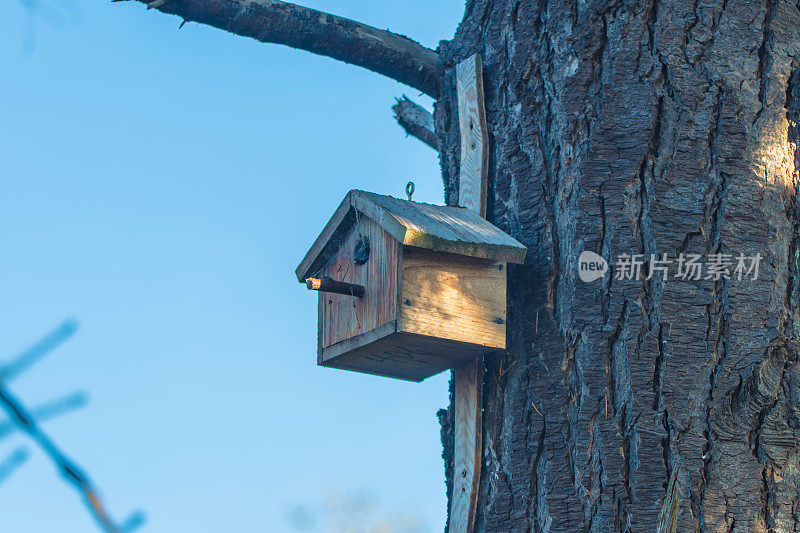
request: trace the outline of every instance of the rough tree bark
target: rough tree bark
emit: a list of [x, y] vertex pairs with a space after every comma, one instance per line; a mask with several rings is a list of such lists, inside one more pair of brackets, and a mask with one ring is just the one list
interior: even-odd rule
[[[537, 0], [468, 0], [464, 18], [454, 38], [439, 46], [441, 96], [434, 109], [447, 204], [456, 204], [459, 148], [454, 66], [476, 51], [483, 55], [486, 111], [490, 134], [490, 220], [529, 247], [527, 264], [510, 272], [509, 350], [485, 358], [482, 472], [476, 530], [489, 532], [602, 531], [732, 531], [779, 532], [800, 530], [800, 366], [798, 362], [798, 234], [800, 220], [796, 147], [800, 109], [800, 6], [785, 0]], [[592, 250], [612, 262], [622, 254], [739, 253], [763, 256], [758, 280], [683, 281], [656, 274], [651, 279], [581, 282], [577, 277], [577, 258], [582, 250]], [[440, 412], [448, 487], [452, 476], [452, 408]], [[208, 0], [207, 5], [274, 6], [273, 0]], [[157, 0], [162, 9], [177, 14], [200, 0]], [[234, 18], [213, 24], [235, 31], [245, 7]], [[208, 20], [195, 11], [189, 19]]]
[[[530, 247], [527, 266], [515, 270], [510, 280], [509, 351], [486, 358], [483, 468], [477, 530], [488, 531], [796, 531], [800, 526], [800, 407], [797, 347], [790, 339], [798, 330], [798, 185], [795, 147], [800, 99], [797, 70], [800, 48], [800, 10], [794, 2], [741, 0], [576, 2], [545, 0], [537, 2], [471, 0], [455, 38], [439, 47], [447, 72], [435, 114], [448, 202], [457, 198], [458, 134], [452, 67], [472, 52], [483, 54], [487, 120], [491, 134], [491, 221]], [[621, 254], [738, 253], [764, 255], [758, 281], [665, 281], [657, 274], [650, 280], [580, 282], [576, 275], [580, 251], [593, 250], [611, 262]], [[443, 412], [445, 457], [449, 461], [449, 415]]]

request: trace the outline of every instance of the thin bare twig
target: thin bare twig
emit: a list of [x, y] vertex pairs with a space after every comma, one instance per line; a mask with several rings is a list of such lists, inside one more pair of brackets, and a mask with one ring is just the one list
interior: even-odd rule
[[30, 455], [29, 448], [22, 446], [16, 448], [13, 452], [0, 463], [0, 484], [7, 480], [16, 470], [26, 462]]
[[[33, 409], [32, 416], [37, 422], [42, 422], [72, 411], [82, 408], [88, 403], [88, 395], [84, 392], [79, 391], [53, 400]], [[0, 441], [15, 431], [19, 427], [12, 421], [0, 422]]]
[[38, 342], [20, 354], [10, 362], [0, 368], [0, 380], [7, 381], [12, 379], [25, 371], [42, 359], [73, 335], [77, 329], [77, 323], [73, 320], [66, 320], [58, 327], [44, 337]]
[[[123, 533], [131, 531], [145, 522], [142, 512], [136, 512], [120, 526], [113, 521], [104, 506], [95, 487], [83, 470], [66, 456], [50, 437], [41, 430], [35, 418], [7, 388], [6, 381], [24, 371], [42, 358], [74, 333], [76, 326], [74, 321], [69, 320], [0, 369], [0, 405], [6, 412], [14, 424], [31, 438], [53, 462], [63, 478], [77, 489], [95, 520], [105, 533]], [[46, 417], [51, 416], [85, 402], [85, 396], [74, 394], [60, 400], [42, 406], [40, 413]], [[20, 455], [15, 459], [20, 462]]]
[[75, 487], [83, 497], [84, 501], [97, 522], [106, 533], [119, 533], [123, 530], [112, 521], [101, 500], [98, 492], [84, 471], [64, 454], [59, 448], [40, 428], [18, 399], [10, 393], [4, 384], [0, 384], [0, 404], [19, 427], [23, 431], [40, 447], [56, 466], [63, 478]]

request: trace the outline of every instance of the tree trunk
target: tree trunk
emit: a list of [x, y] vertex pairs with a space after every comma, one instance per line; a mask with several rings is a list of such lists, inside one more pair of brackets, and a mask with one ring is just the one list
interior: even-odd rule
[[[798, 332], [798, 183], [795, 147], [800, 96], [797, 68], [800, 57], [800, 8], [792, 2], [771, 0], [543, 1], [538, 2], [470, 0], [457, 34], [438, 51], [446, 70], [435, 115], [447, 201], [456, 204], [459, 146], [454, 65], [476, 51], [483, 55], [486, 112], [490, 133], [490, 220], [529, 247], [527, 264], [509, 273], [509, 350], [485, 358], [482, 470], [476, 530], [481, 531], [796, 531], [800, 526], [800, 367], [794, 338]], [[622, 254], [665, 254], [673, 260], [681, 254], [762, 254], [758, 279], [683, 280], [657, 272], [649, 279], [615, 279], [614, 264]], [[577, 278], [577, 259], [583, 249], [599, 253], [613, 266], [603, 279], [588, 283]], [[452, 484], [452, 404], [440, 414], [449, 488]]]

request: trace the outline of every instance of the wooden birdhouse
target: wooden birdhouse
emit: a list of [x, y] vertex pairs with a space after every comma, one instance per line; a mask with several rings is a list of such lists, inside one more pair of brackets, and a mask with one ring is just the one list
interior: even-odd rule
[[488, 352], [506, 348], [506, 293], [507, 263], [522, 263], [527, 252], [524, 246], [473, 212], [463, 208], [419, 203], [353, 189], [345, 198], [296, 270], [298, 280], [319, 291], [318, 364], [326, 366], [415, 381], [419, 381]]

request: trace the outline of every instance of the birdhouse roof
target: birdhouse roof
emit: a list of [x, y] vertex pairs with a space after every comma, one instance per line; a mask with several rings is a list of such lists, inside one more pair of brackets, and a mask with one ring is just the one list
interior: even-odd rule
[[475, 213], [464, 208], [415, 202], [358, 190], [353, 190], [348, 193], [295, 271], [300, 282], [315, 274], [337, 250], [343, 236], [357, 221], [359, 216], [365, 216], [374, 221], [401, 244], [442, 252], [496, 261], [523, 263], [526, 253], [526, 247]]

